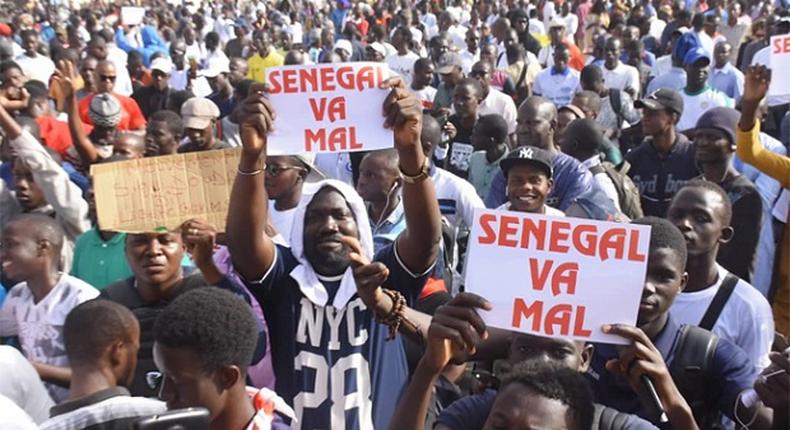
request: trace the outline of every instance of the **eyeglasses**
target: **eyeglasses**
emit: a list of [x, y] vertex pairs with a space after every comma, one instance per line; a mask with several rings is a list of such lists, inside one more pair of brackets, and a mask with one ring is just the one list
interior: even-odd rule
[[106, 75], [100, 75], [99, 77], [100, 81], [106, 81], [115, 82], [116, 80], [116, 76]]
[[298, 170], [302, 171], [307, 169], [295, 166], [282, 166], [271, 164], [267, 164], [264, 169], [266, 173], [273, 177], [277, 176], [281, 173], [288, 170]]
[[145, 374], [146, 385], [152, 390], [158, 390], [161, 384], [163, 377], [162, 373], [158, 371], [150, 371]]

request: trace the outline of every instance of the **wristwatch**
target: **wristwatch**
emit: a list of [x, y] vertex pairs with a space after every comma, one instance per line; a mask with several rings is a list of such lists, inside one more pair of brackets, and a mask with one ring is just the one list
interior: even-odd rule
[[399, 169], [402, 176], [405, 182], [411, 184], [415, 184], [421, 182], [427, 178], [428, 178], [429, 174], [430, 163], [428, 157], [424, 157], [424, 161], [418, 174], [412, 176], [406, 173], [403, 169], [399, 163]]

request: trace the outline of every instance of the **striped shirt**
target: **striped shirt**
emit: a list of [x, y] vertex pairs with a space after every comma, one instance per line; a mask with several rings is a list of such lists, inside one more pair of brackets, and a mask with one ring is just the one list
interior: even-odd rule
[[93, 430], [128, 429], [139, 418], [162, 413], [166, 411], [166, 404], [160, 401], [141, 397], [132, 397], [126, 388], [117, 386], [108, 388], [78, 399], [66, 401], [52, 408], [50, 412], [51, 418], [41, 424], [40, 430], [63, 430], [80, 429]]

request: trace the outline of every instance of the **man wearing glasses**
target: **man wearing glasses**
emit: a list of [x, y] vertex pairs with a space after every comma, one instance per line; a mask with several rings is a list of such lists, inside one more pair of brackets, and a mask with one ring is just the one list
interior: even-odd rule
[[85, 124], [94, 125], [89, 114], [91, 102], [96, 95], [105, 93], [110, 94], [118, 100], [122, 108], [121, 119], [117, 126], [117, 130], [144, 130], [146, 126], [146, 121], [140, 108], [136, 102], [132, 98], [119, 94], [114, 91], [117, 76], [116, 69], [113, 63], [105, 60], [98, 63], [95, 70], [95, 92], [85, 97], [79, 101], [78, 110], [81, 121]]
[[272, 225], [283, 239], [284, 245], [288, 244], [295, 212], [297, 207], [302, 200], [311, 198], [316, 190], [310, 184], [324, 178], [324, 174], [313, 165], [315, 154], [300, 154], [289, 156], [269, 156], [266, 162], [265, 171], [266, 177], [265, 186], [269, 200], [269, 212]]

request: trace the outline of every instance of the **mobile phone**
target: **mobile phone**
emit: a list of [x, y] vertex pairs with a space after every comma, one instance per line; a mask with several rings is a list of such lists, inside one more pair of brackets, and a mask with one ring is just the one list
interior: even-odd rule
[[208, 430], [210, 421], [209, 418], [209, 411], [204, 408], [187, 408], [168, 411], [164, 413], [144, 418], [134, 423], [134, 430]]

